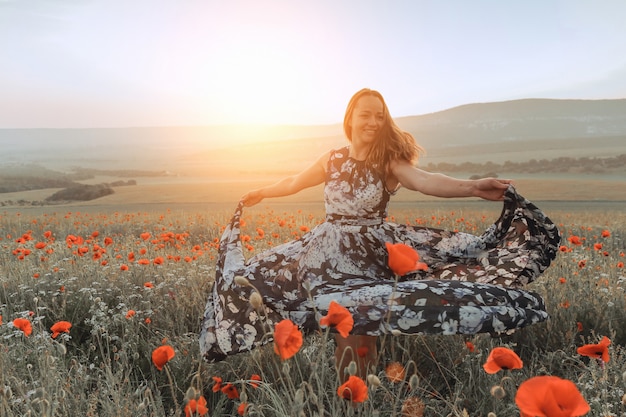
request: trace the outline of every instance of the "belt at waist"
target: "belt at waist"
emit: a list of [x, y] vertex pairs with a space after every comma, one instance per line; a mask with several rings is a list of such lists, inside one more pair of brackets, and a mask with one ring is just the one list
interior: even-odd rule
[[381, 225], [384, 221], [384, 219], [380, 217], [370, 218], [354, 216], [346, 216], [335, 214], [326, 214], [326, 221], [330, 223], [342, 225], [367, 226]]

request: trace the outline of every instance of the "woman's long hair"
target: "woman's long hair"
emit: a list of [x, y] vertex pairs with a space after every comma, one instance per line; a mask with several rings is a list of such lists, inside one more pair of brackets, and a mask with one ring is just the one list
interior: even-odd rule
[[366, 159], [367, 164], [383, 173], [387, 173], [389, 163], [394, 160], [407, 160], [412, 164], [416, 164], [419, 157], [424, 151], [416, 142], [414, 137], [409, 133], [400, 129], [390, 115], [388, 108], [384, 99], [378, 91], [364, 88], [353, 95], [348, 104], [344, 118], [343, 128], [347, 138], [351, 143], [352, 139], [351, 128], [350, 124], [354, 110], [359, 99], [365, 96], [374, 96], [381, 100], [383, 107], [383, 124], [376, 140], [372, 145]]

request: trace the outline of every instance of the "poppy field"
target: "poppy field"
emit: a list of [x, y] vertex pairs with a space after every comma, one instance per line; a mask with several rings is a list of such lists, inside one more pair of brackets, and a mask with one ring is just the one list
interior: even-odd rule
[[[48, 209], [35, 212], [12, 210], [0, 213], [0, 416], [339, 416], [626, 416], [626, 215], [620, 211], [547, 211], [563, 235], [557, 258], [544, 274], [527, 287], [543, 295], [551, 319], [509, 334], [464, 336], [425, 336], [391, 335], [381, 336], [377, 369], [361, 379], [352, 365], [339, 372], [335, 370], [334, 333], [349, 334], [352, 322], [339, 305], [321, 319], [319, 331], [306, 336], [288, 319], [275, 325], [273, 338], [262, 348], [211, 365], [201, 360], [197, 338], [215, 267], [220, 236], [231, 214], [227, 211], [184, 210], [83, 212]], [[305, 234], [324, 218], [320, 210], [278, 210], [270, 205], [246, 210], [242, 227], [243, 253], [250, 255]], [[444, 205], [430, 213], [416, 207], [392, 210], [389, 220], [479, 234], [497, 218], [497, 212], [468, 208], [447, 210]], [[261, 297], [249, 300], [255, 309], [263, 305]]]

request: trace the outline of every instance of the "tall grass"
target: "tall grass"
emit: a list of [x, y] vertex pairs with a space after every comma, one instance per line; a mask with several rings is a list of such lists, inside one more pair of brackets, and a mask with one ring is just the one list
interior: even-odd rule
[[[250, 416], [324, 416], [347, 415], [371, 416], [432, 415], [518, 415], [514, 399], [518, 385], [534, 375], [554, 375], [573, 381], [591, 407], [590, 416], [621, 416], [626, 414], [626, 304], [624, 263], [626, 220], [621, 213], [584, 214], [550, 213], [562, 230], [565, 244], [551, 268], [529, 287], [545, 296], [551, 320], [507, 335], [445, 336], [397, 336], [382, 338], [379, 363], [368, 379], [368, 400], [354, 405], [336, 395], [343, 376], [334, 369], [334, 339], [324, 328], [308, 337], [299, 352], [287, 361], [280, 361], [270, 345], [216, 364], [205, 364], [199, 356], [198, 331], [214, 271], [217, 242], [229, 215], [166, 210], [161, 213], [43, 213], [35, 215], [3, 212], [0, 217], [0, 416], [163, 416], [184, 415], [184, 408], [205, 398], [210, 416], [237, 415], [238, 411]], [[278, 213], [268, 209], [250, 210], [245, 219], [246, 252], [251, 254], [296, 237], [322, 220], [319, 213]], [[478, 211], [419, 213], [405, 210], [394, 213], [393, 220], [479, 233], [494, 220], [492, 214]], [[506, 346], [517, 352], [525, 363], [522, 369], [488, 374], [481, 368], [493, 346]], [[610, 359], [607, 363], [581, 356], [575, 351], [580, 345], [598, 342], [603, 335], [611, 338]], [[151, 361], [152, 350], [164, 344], [174, 347], [175, 356], [159, 371]], [[50, 327], [61, 319], [73, 323], [69, 332], [52, 339]], [[396, 362], [406, 370], [399, 382], [385, 373], [386, 365]], [[28, 337], [11, 323], [17, 318], [26, 318], [32, 323], [33, 333]], [[239, 397], [231, 399], [219, 389], [231, 382]], [[582, 243], [574, 245], [566, 239], [576, 235]]]

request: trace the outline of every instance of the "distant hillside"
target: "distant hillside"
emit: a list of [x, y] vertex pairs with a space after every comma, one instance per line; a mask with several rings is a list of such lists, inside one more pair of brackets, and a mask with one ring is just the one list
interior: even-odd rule
[[399, 125], [412, 133], [429, 148], [445, 147], [489, 143], [500, 143], [510, 141], [548, 139], [591, 138], [622, 136], [626, 139], [626, 99], [612, 100], [565, 100], [543, 99], [525, 99], [493, 103], [469, 104], [426, 115], [401, 118], [396, 120]]
[[[0, 165], [34, 163], [59, 170], [69, 170], [73, 168], [163, 171], [179, 173], [190, 170], [205, 172], [215, 175], [226, 171], [291, 170], [311, 161], [328, 148], [346, 144], [340, 123], [332, 125], [308, 126], [246, 126], [168, 127], [92, 129], [0, 129]], [[536, 158], [581, 157], [606, 157], [626, 153], [626, 100], [572, 100], [527, 99], [503, 102], [470, 104], [430, 114], [397, 118], [397, 123], [415, 136], [428, 152], [424, 163], [454, 162], [517, 161]]]

